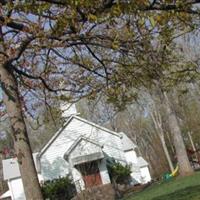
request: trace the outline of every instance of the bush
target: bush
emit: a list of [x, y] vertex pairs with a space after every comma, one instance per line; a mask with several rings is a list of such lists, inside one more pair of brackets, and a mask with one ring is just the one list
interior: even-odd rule
[[131, 172], [131, 166], [126, 164], [126, 165], [121, 164], [121, 163], [114, 160], [110, 160], [107, 162], [107, 166], [110, 177], [112, 182], [121, 184], [122, 183], [127, 183], [125, 182], [129, 181]]
[[42, 187], [42, 191], [44, 198], [44, 199], [57, 200], [69, 200], [73, 197], [75, 196], [76, 192], [75, 186], [72, 182], [72, 181], [69, 177], [65, 177], [63, 178], [55, 179], [51, 181], [45, 181]]

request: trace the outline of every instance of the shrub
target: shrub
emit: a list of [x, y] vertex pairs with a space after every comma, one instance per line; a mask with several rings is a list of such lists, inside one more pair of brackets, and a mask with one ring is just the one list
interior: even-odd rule
[[44, 198], [44, 199], [55, 200], [69, 200], [73, 197], [75, 196], [76, 192], [75, 185], [73, 184], [71, 179], [67, 176], [62, 178], [56, 179], [49, 181], [44, 182], [43, 186], [42, 187], [42, 191]]
[[121, 163], [114, 160], [110, 160], [107, 162], [107, 166], [110, 177], [112, 181], [112, 182], [117, 183], [124, 183], [128, 181], [129, 181], [131, 172], [131, 166], [127, 164], [125, 165], [121, 164]]

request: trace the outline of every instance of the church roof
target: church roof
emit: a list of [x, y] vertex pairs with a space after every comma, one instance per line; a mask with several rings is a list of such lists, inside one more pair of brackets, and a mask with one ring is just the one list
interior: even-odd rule
[[102, 148], [103, 147], [99, 145], [99, 144], [92, 140], [88, 138], [82, 136], [80, 137], [76, 140], [75, 141], [67, 151], [65, 154], [65, 156], [68, 156], [72, 151], [80, 142], [80, 141], [84, 140], [97, 146]]
[[137, 147], [133, 142], [125, 133], [121, 132], [120, 133], [122, 136], [122, 142], [123, 150], [126, 151], [133, 150]]
[[122, 136], [121, 134], [110, 130], [99, 125], [89, 121], [80, 117], [76, 115], [72, 115], [66, 122], [63, 127], [58, 130], [55, 134], [49, 141], [42, 149], [39, 156], [41, 156], [48, 148], [54, 141], [62, 132], [68, 125], [73, 119], [76, 119], [90, 125], [95, 127], [99, 129], [107, 132], [121, 138]]
[[[64, 158], [69, 161], [70, 160], [73, 165], [75, 165], [87, 162], [96, 160], [101, 159], [104, 157], [102, 149], [104, 147], [100, 145], [94, 141], [88, 138], [81, 136], [74, 142], [64, 155]], [[73, 157], [69, 159], [70, 156], [76, 148], [78, 149], [79, 153], [74, 155]], [[84, 142], [85, 143], [81, 145], [82, 142]]]

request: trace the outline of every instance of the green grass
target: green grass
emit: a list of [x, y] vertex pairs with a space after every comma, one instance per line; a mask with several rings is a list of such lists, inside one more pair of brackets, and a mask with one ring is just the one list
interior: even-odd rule
[[194, 175], [186, 177], [178, 177], [171, 180], [162, 182], [160, 183], [156, 183], [152, 185], [143, 191], [142, 192], [134, 193], [129, 197], [124, 199], [125, 200], [200, 200], [200, 172], [196, 172]]

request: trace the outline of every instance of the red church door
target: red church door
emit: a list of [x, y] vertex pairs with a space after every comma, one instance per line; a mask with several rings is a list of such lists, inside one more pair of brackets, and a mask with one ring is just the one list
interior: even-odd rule
[[90, 162], [79, 165], [79, 167], [78, 167], [82, 175], [85, 185], [86, 189], [87, 188], [94, 186], [100, 185], [102, 184], [101, 175], [100, 177], [100, 172], [99, 170], [97, 161], [92, 161], [94, 162]]

